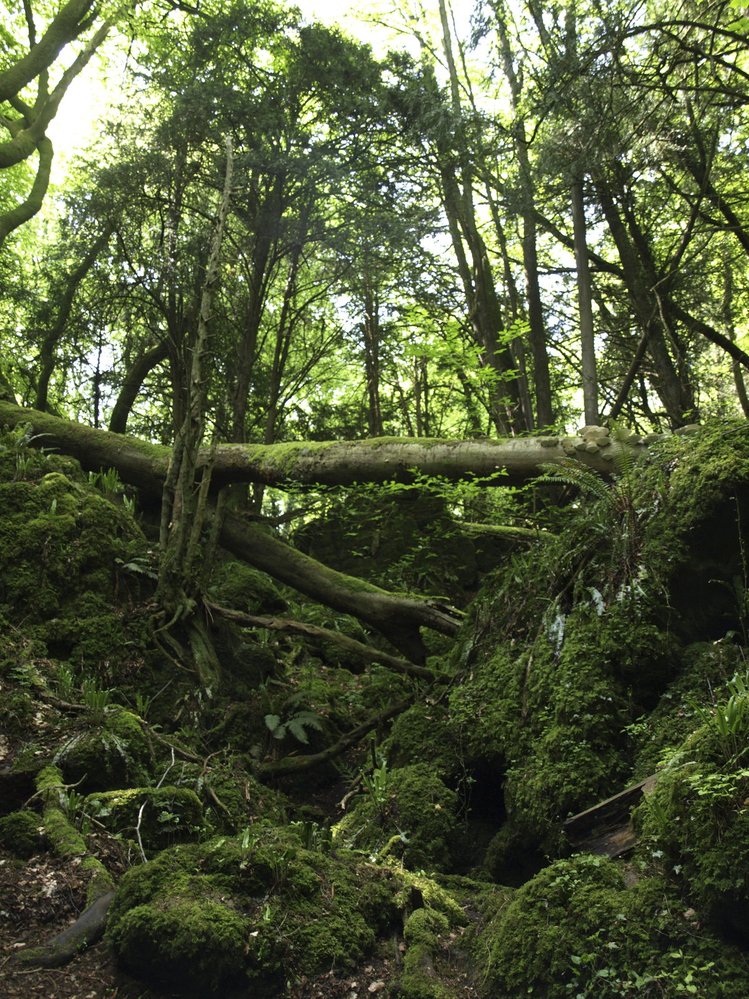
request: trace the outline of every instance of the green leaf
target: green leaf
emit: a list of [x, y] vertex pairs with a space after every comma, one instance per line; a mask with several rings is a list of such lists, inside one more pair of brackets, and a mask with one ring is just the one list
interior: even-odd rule
[[281, 717], [275, 714], [265, 714], [264, 720], [267, 727], [272, 733], [275, 733], [281, 725]]

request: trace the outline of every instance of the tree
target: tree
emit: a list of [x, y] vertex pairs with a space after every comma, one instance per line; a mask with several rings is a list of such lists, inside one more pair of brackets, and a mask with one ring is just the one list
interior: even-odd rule
[[[40, 209], [49, 185], [53, 148], [46, 131], [73, 80], [85, 67], [110, 30], [112, 22], [102, 15], [96, 0], [67, 0], [52, 16], [38, 4], [36, 11], [31, 3], [12, 3], [0, 25], [0, 125], [6, 136], [0, 143], [0, 170], [7, 170], [37, 155], [37, 169], [30, 188], [15, 207], [5, 207], [0, 214], [0, 249], [10, 233], [33, 217]], [[81, 41], [78, 51], [60, 72], [59, 64], [71, 44]], [[56, 81], [50, 77], [56, 68], [60, 74]], [[26, 34], [26, 45], [19, 40]]]

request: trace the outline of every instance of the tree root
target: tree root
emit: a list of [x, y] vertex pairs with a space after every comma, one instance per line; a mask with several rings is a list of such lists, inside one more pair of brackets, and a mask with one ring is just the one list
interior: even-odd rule
[[74, 923], [45, 943], [19, 952], [16, 956], [17, 961], [25, 965], [47, 968], [60, 967], [68, 963], [82, 951], [97, 942], [104, 934], [108, 910], [115, 893], [111, 890], [97, 897], [95, 901], [84, 910]]

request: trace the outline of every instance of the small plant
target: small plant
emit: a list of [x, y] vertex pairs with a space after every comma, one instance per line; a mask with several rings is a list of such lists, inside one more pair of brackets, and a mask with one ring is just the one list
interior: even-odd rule
[[278, 714], [266, 714], [264, 718], [266, 726], [275, 740], [282, 740], [288, 734], [306, 746], [310, 742], [306, 729], [311, 728], [321, 732], [323, 728], [321, 716], [314, 712], [307, 710], [301, 710], [283, 721]]
[[158, 574], [155, 560], [151, 557], [136, 557], [126, 562], [121, 559], [115, 559], [115, 563], [119, 571], [139, 576], [143, 576], [154, 581], [158, 580]]
[[124, 486], [116, 469], [112, 468], [102, 469], [97, 472], [89, 472], [88, 477], [89, 483], [107, 497], [115, 497], [121, 495], [124, 491]]
[[88, 679], [83, 682], [81, 689], [83, 703], [89, 711], [93, 724], [102, 724], [107, 710], [112, 701], [112, 690], [100, 688], [94, 679]]
[[68, 663], [61, 663], [58, 667], [56, 675], [56, 686], [58, 694], [62, 700], [69, 701], [73, 699], [75, 692], [75, 679], [74, 674]]
[[376, 756], [373, 749], [373, 767], [370, 773], [362, 773], [361, 778], [362, 785], [379, 813], [383, 812], [388, 800], [392, 784], [392, 779], [386, 758], [382, 755]]
[[76, 824], [83, 814], [85, 795], [82, 795], [73, 788], [60, 790], [60, 805], [66, 817], [71, 823]]
[[713, 710], [700, 709], [699, 713], [704, 723], [718, 735], [727, 758], [735, 761], [745, 753], [747, 748], [747, 735], [749, 731], [749, 682], [746, 674], [736, 674], [727, 684], [728, 696], [727, 700], [716, 705]]
[[140, 692], [136, 692], [135, 697], [135, 713], [145, 720], [152, 704], [153, 698], [145, 695]]
[[301, 821], [291, 821], [290, 828], [299, 836], [302, 846], [306, 849], [312, 851], [326, 852], [330, 850], [332, 839], [331, 832], [329, 828], [311, 820], [303, 820]]

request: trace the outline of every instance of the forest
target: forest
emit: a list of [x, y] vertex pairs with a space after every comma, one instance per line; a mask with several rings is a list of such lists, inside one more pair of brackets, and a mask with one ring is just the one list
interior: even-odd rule
[[[747, 999], [749, 971], [749, 8], [737, 0], [406, 0], [368, 4], [355, 31], [278, 0], [7, 0], [0, 14], [0, 996], [63, 999], [194, 997], [321, 999], [616, 999]], [[108, 96], [87, 137], [81, 86]]]

